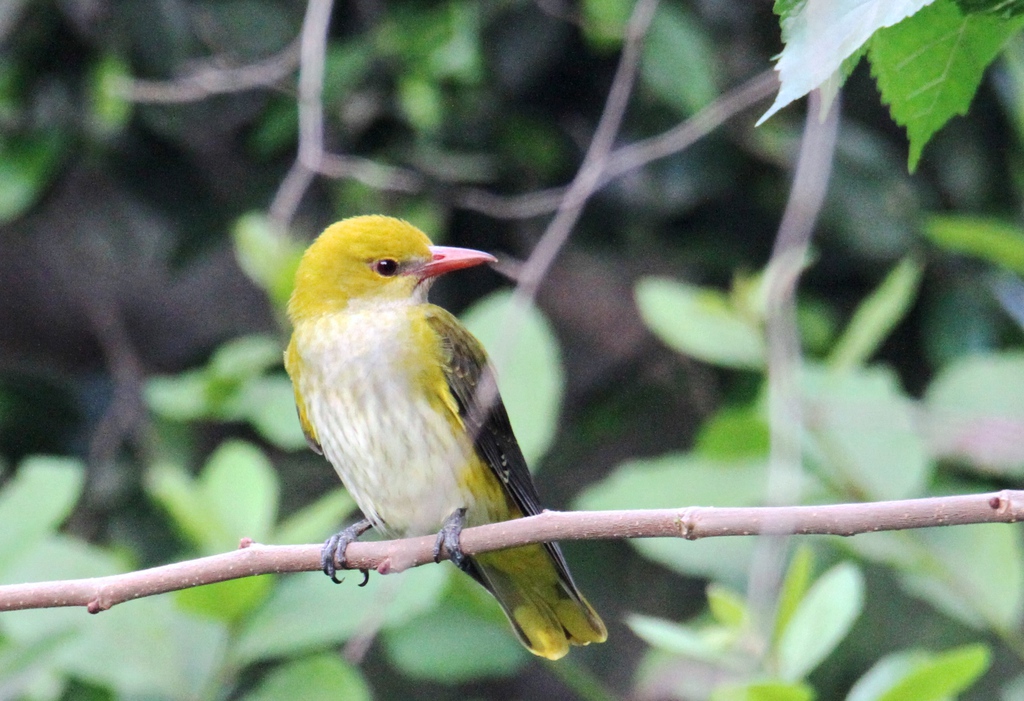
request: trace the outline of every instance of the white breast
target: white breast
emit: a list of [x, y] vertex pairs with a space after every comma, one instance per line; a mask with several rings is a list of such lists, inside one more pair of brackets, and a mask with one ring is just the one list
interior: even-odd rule
[[297, 340], [303, 363], [301, 389], [309, 416], [325, 454], [367, 518], [382, 532], [391, 536], [420, 535], [436, 532], [454, 509], [467, 506], [456, 475], [466, 463], [468, 441], [454, 431], [448, 421], [429, 404], [424, 392], [413, 387], [409, 379], [415, 372], [407, 353], [411, 345], [408, 316], [413, 308], [410, 303], [387, 303], [366, 306], [342, 317], [330, 316], [308, 325]]

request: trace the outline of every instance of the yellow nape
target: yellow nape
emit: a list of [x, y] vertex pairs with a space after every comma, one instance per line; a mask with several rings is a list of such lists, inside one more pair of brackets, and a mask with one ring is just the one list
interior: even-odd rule
[[399, 266], [425, 263], [431, 261], [430, 240], [423, 232], [405, 221], [380, 215], [367, 215], [345, 219], [326, 228], [304, 253], [296, 273], [295, 286], [287, 309], [293, 323], [346, 309], [350, 301], [357, 299], [377, 300], [408, 299], [412, 294], [418, 281], [415, 276], [401, 275], [383, 276], [374, 268], [380, 260], [394, 260]]

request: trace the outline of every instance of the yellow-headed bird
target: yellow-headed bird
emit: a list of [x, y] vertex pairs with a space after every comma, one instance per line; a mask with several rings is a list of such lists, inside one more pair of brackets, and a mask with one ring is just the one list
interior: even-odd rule
[[443, 541], [455, 562], [495, 596], [525, 647], [550, 660], [564, 656], [570, 646], [606, 640], [604, 623], [576, 587], [556, 544], [532, 545], [467, 557], [458, 550], [459, 529], [539, 513], [539, 498], [500, 398], [482, 411], [475, 408], [475, 391], [492, 373], [483, 347], [451, 313], [426, 301], [428, 288], [439, 274], [496, 260], [488, 254], [468, 249], [434, 246], [420, 230], [405, 222], [381, 215], [348, 218], [327, 228], [303, 255], [287, 311], [295, 328], [284, 361], [293, 383], [300, 421], [312, 448], [328, 458], [367, 519], [326, 541], [323, 568], [334, 579], [336, 567], [344, 566], [344, 547], [371, 525], [389, 538], [439, 533], [437, 551]]

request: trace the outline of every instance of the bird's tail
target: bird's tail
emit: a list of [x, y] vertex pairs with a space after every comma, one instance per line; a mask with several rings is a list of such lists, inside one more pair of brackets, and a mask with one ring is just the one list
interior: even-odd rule
[[472, 558], [469, 570], [497, 599], [521, 642], [534, 654], [553, 660], [563, 657], [569, 651], [569, 645], [583, 645], [607, 640], [607, 631], [602, 620], [575, 586], [556, 545], [532, 545], [477, 555]]

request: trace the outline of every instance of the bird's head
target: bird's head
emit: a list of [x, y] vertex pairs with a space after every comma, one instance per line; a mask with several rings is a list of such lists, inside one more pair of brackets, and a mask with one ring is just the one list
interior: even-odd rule
[[442, 273], [497, 260], [489, 254], [470, 249], [434, 246], [423, 232], [405, 221], [380, 215], [351, 217], [329, 226], [306, 250], [297, 269], [294, 289], [288, 306], [289, 316], [295, 321], [343, 310], [353, 301], [424, 300], [431, 281]]

